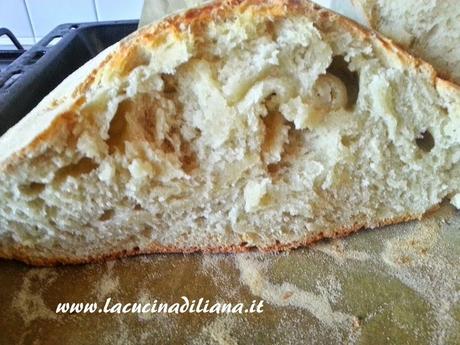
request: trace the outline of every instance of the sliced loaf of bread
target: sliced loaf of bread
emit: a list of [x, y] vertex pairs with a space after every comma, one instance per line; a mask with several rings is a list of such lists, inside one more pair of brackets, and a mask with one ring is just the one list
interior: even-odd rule
[[409, 50], [410, 52], [432, 64], [443, 77], [448, 78], [460, 84], [460, 3], [456, 0], [406, 0], [402, 1], [386, 0], [352, 0], [356, 6], [368, 21], [370, 26]]
[[355, 231], [418, 218], [447, 198], [460, 205], [460, 87], [437, 77], [431, 65], [413, 57], [379, 35], [305, 0], [230, 0], [193, 9], [144, 28], [99, 55], [70, 76], [0, 140], [0, 256], [39, 265], [89, 262], [100, 259], [153, 252], [237, 252], [257, 248], [263, 250], [282, 250]]

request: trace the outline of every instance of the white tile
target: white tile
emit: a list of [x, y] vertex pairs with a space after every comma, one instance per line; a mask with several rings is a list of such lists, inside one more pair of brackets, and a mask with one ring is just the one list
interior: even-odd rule
[[328, 8], [331, 8], [331, 2], [335, 0], [313, 0], [313, 2], [315, 2], [321, 6]]
[[353, 5], [351, 0], [332, 0], [331, 3], [331, 8], [339, 13], [352, 19], [366, 26], [367, 21], [366, 21], [364, 17]]
[[141, 14], [143, 4], [143, 0], [95, 0], [98, 18], [100, 21], [115, 20], [135, 19], [139, 19]]
[[[11, 30], [16, 37], [21, 41], [25, 39], [33, 37], [32, 28], [29, 21], [26, 7], [23, 0], [0, 0], [0, 27], [5, 27]], [[4, 35], [2, 41], [9, 41]]]
[[36, 36], [45, 36], [50, 31], [58, 25], [71, 22], [89, 22], [97, 20], [93, 0], [26, 0], [26, 2], [34, 31]]
[[[16, 49], [14, 45], [11, 41], [10, 39], [5, 36], [1, 36], [3, 37], [0, 37], [0, 50], [4, 49], [7, 50]], [[30, 46], [36, 43], [35, 38], [33, 37], [17, 37], [23, 47]]]

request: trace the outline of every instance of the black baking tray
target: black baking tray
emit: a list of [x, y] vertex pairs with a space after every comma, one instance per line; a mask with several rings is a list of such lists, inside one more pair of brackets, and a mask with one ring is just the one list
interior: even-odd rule
[[15, 48], [14, 50], [8, 49], [9, 50], [0, 49], [0, 72], [3, 70], [5, 65], [9, 65], [21, 55], [25, 52], [23, 47], [11, 31], [6, 28], [0, 28], [0, 37], [7, 36]]
[[[117, 42], [137, 29], [138, 23], [137, 19], [127, 21], [120, 21], [89, 23], [72, 23], [60, 25], [53, 30], [30, 49], [22, 54], [0, 73], [0, 136], [29, 112], [51, 91], [70, 74], [107, 47]], [[55, 45], [50, 45], [50, 42], [55, 42], [59, 40]]]

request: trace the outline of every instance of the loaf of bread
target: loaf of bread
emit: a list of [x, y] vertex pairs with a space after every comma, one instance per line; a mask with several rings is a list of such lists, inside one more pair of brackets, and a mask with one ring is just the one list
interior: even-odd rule
[[141, 253], [170, 252], [239, 252], [254, 249], [276, 251], [308, 244], [319, 239], [345, 235], [355, 231], [418, 218], [447, 198], [460, 205], [460, 87], [438, 77], [430, 65], [408, 54], [388, 40], [310, 2], [297, 0], [230, 0], [193, 9], [144, 28], [103, 52], [69, 77], [0, 140], [0, 256], [37, 265], [86, 262]]
[[451, 79], [460, 85], [460, 3], [456, 0], [406, 0], [402, 1], [386, 0], [351, 0], [368, 21], [370, 26], [409, 50], [413, 54], [431, 63], [442, 76]]

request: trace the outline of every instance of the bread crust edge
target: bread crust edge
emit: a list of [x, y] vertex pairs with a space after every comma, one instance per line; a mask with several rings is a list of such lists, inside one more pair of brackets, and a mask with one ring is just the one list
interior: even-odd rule
[[308, 235], [302, 240], [284, 244], [277, 244], [266, 247], [260, 247], [239, 245], [208, 247], [188, 247], [182, 248], [174, 246], [165, 246], [154, 244], [142, 249], [137, 249], [123, 250], [115, 252], [93, 256], [79, 257], [34, 257], [29, 254], [30, 248], [22, 246], [16, 246], [11, 254], [0, 253], [0, 259], [12, 260], [21, 262], [31, 266], [46, 267], [50, 267], [64, 265], [77, 265], [103, 262], [122, 258], [142, 255], [159, 254], [190, 254], [194, 253], [213, 254], [230, 254], [254, 252], [269, 253], [278, 253], [295, 249], [308, 247], [316, 243], [324, 240], [342, 238], [354, 233], [370, 229], [378, 228], [421, 219], [425, 215], [433, 212], [440, 207], [438, 205], [421, 215], [407, 215], [395, 218], [383, 220], [371, 225], [363, 224], [357, 224], [347, 228], [339, 228], [335, 230], [325, 232], [321, 231], [312, 235]]

